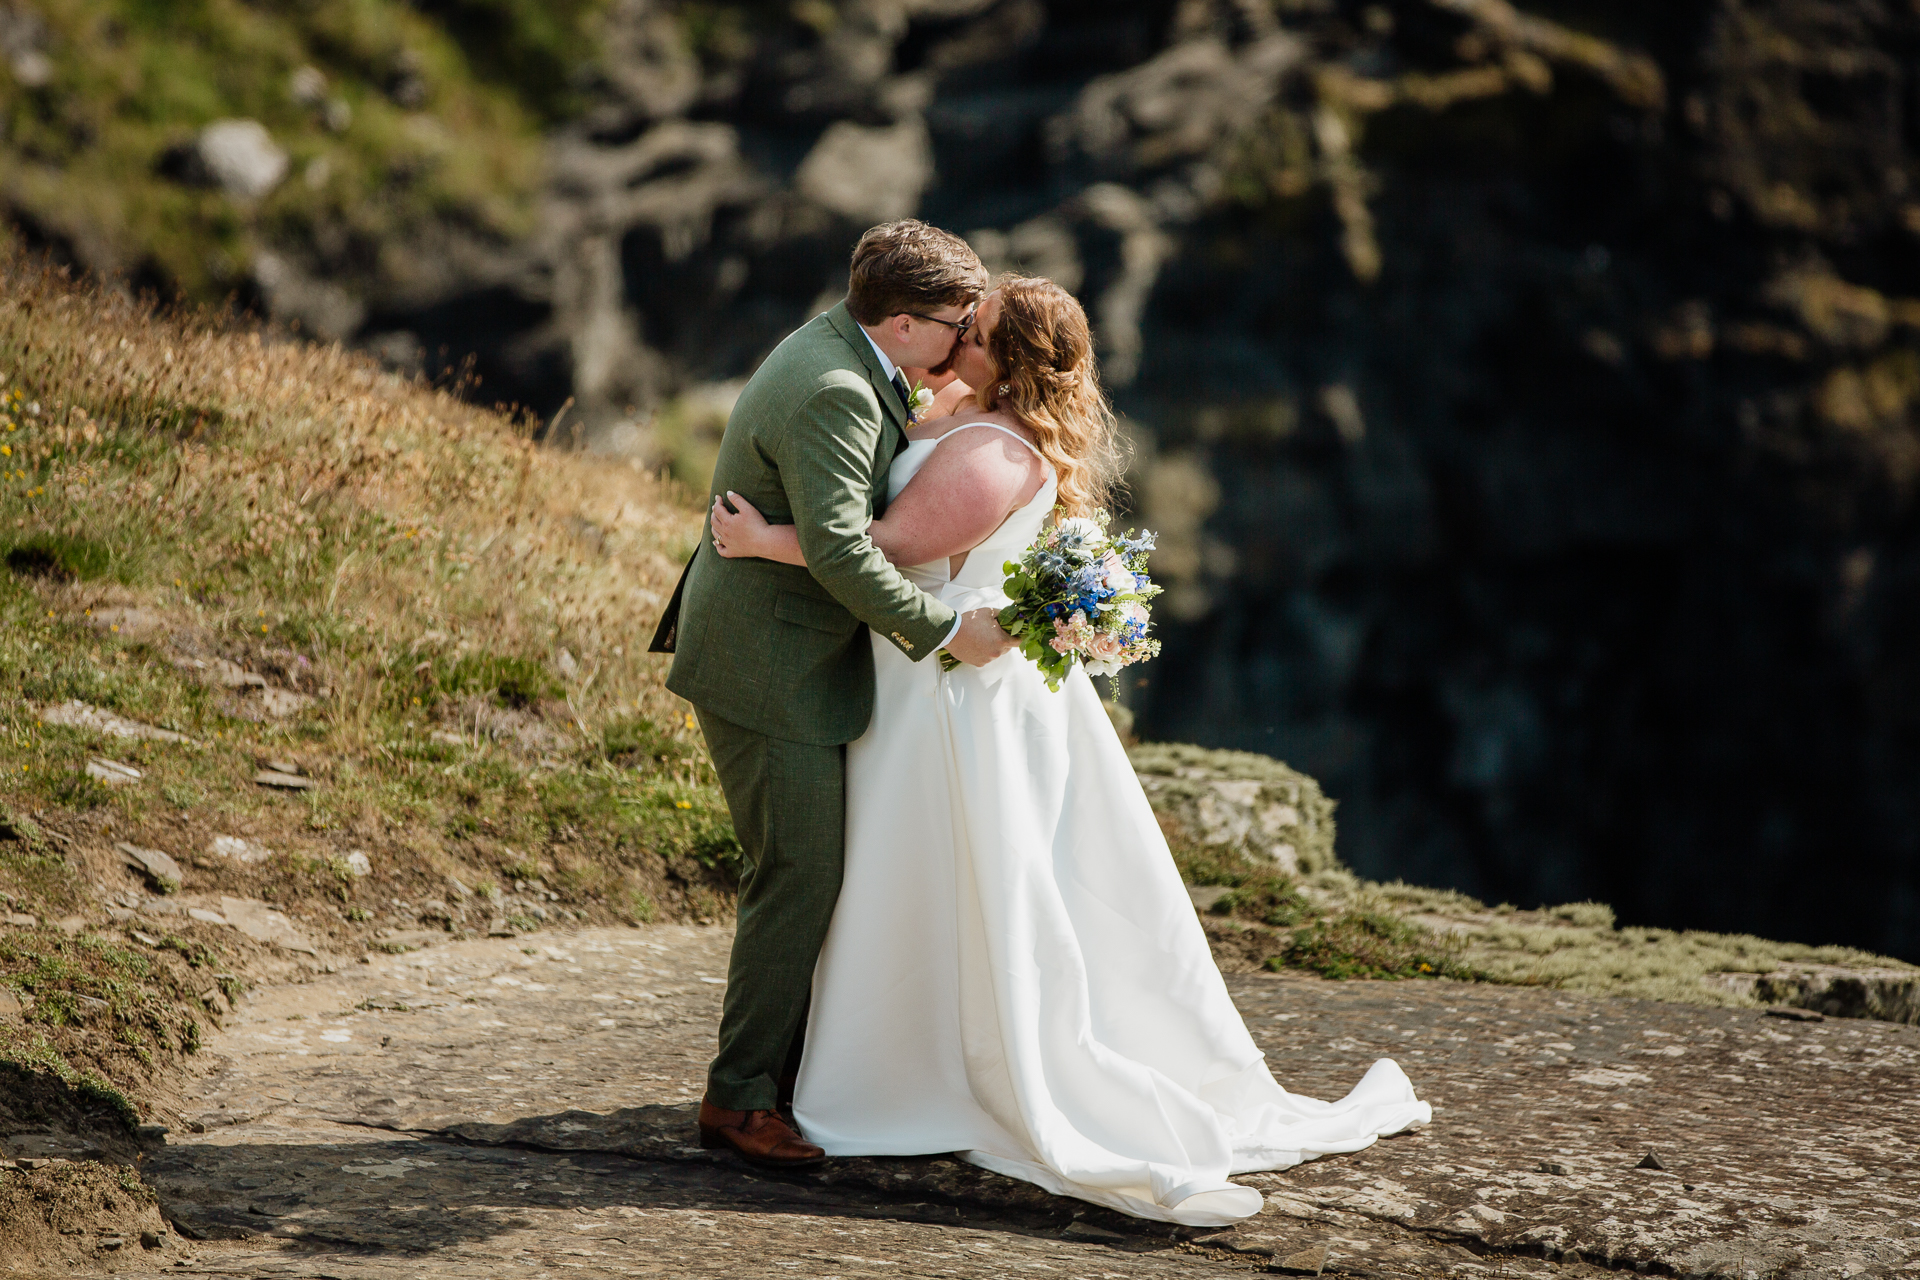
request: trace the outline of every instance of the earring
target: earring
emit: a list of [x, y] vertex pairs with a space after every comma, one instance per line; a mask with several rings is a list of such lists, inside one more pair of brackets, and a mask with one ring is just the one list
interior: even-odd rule
[[1010, 394], [1011, 388], [1010, 384], [1002, 383], [998, 389], [998, 394], [1002, 395], [1006, 395]]

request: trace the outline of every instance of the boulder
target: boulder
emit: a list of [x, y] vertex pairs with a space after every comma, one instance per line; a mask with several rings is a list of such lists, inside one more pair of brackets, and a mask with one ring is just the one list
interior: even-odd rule
[[163, 893], [171, 893], [180, 887], [183, 877], [181, 869], [176, 861], [163, 851], [140, 847], [124, 841], [115, 843], [115, 847], [128, 865], [141, 872]]
[[290, 163], [288, 154], [274, 142], [264, 125], [249, 119], [229, 119], [208, 124], [198, 135], [193, 150], [200, 170], [208, 181], [237, 198], [256, 199], [272, 192], [286, 176]]
[[912, 216], [934, 175], [933, 152], [925, 124], [917, 115], [891, 125], [874, 127], [841, 120], [828, 127], [799, 167], [794, 181], [799, 192], [830, 210], [857, 222], [872, 223]]
[[1334, 801], [1324, 796], [1316, 780], [1268, 756], [1178, 744], [1140, 744], [1129, 753], [1140, 780], [1171, 841], [1238, 857], [1254, 868], [1303, 875], [1342, 869], [1334, 850]]

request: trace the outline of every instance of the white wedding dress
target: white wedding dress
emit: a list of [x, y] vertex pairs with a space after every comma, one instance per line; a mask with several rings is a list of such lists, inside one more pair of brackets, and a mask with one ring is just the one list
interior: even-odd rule
[[[1227, 1225], [1259, 1211], [1261, 1192], [1229, 1182], [1231, 1174], [1282, 1168], [1429, 1122], [1432, 1113], [1391, 1059], [1376, 1061], [1348, 1096], [1334, 1104], [1287, 1093], [1274, 1080], [1231, 1001], [1149, 805], [1089, 678], [1077, 665], [1059, 693], [1016, 651], [986, 666], [943, 673], [936, 657], [915, 663], [876, 640], [877, 709], [866, 733], [849, 747], [845, 881], [817, 972], [794, 1110], [803, 1133], [834, 1156], [955, 1153], [974, 1164], [1136, 1216], [1193, 1225]], [[951, 580], [944, 561], [905, 571], [958, 610], [1005, 605], [1003, 565], [1029, 546], [1055, 502], [1053, 478], [969, 556]], [[939, 443], [909, 442], [888, 477], [895, 497]]]

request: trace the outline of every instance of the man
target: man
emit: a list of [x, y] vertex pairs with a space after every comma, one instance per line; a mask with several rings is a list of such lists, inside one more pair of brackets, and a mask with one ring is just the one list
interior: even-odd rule
[[790, 1099], [813, 972], [839, 894], [843, 856], [845, 745], [866, 730], [875, 698], [868, 627], [917, 661], [945, 648], [964, 663], [985, 664], [1013, 646], [988, 609], [962, 616], [903, 577], [868, 539], [866, 526], [885, 509], [887, 475], [909, 421], [903, 368], [944, 365], [986, 287], [986, 272], [964, 240], [909, 219], [871, 228], [853, 250], [848, 299], [787, 337], [748, 382], [729, 420], [715, 467], [713, 494], [738, 493], [774, 522], [795, 524], [807, 567], [713, 555], [705, 534], [682, 583], [679, 611], [662, 621], [661, 636], [676, 651], [667, 686], [695, 706], [745, 854], [720, 1038], [700, 1113], [701, 1146], [732, 1149], [756, 1164], [803, 1167], [825, 1158], [780, 1113]]

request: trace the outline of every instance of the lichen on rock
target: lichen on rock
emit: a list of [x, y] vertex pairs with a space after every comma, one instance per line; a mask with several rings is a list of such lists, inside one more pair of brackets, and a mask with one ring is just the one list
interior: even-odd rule
[[1247, 752], [1211, 749], [1185, 744], [1140, 744], [1130, 751], [1131, 760], [1153, 807], [1174, 841], [1190, 843], [1207, 852], [1233, 854], [1246, 861], [1250, 869], [1298, 876], [1343, 869], [1335, 852], [1334, 801], [1325, 796], [1316, 780], [1271, 757]]

